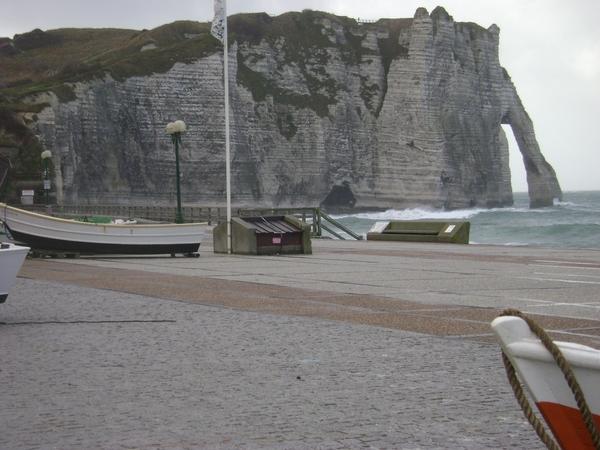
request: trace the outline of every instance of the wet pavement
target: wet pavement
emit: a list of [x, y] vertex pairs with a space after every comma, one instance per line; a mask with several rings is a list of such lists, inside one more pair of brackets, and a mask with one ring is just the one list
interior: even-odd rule
[[0, 449], [168, 449], [231, 448], [340, 449], [344, 448], [429, 449], [545, 448], [522, 415], [506, 379], [498, 347], [488, 323], [508, 306], [530, 315], [557, 340], [572, 341], [600, 348], [600, 250], [313, 240], [313, 255], [251, 256], [213, 254], [210, 232], [203, 241], [200, 258], [140, 257], [83, 257], [79, 259], [27, 259], [5, 304], [0, 305]]

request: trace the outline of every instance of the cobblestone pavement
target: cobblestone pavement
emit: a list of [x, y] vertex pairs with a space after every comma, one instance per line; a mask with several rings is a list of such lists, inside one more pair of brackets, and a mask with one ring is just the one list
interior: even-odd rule
[[[0, 306], [0, 449], [339, 449], [453, 449], [544, 448], [522, 414], [505, 377], [497, 344], [478, 328], [483, 322], [472, 307], [434, 304], [434, 288], [423, 292], [425, 309], [405, 314], [403, 323], [370, 325], [374, 311], [386, 316], [384, 301], [416, 306], [414, 279], [397, 282], [404, 287], [402, 298], [394, 298], [375, 287], [386, 288], [385, 276], [373, 283], [376, 296], [346, 291], [362, 284], [351, 273], [357, 284], [342, 288], [343, 282], [325, 270], [336, 257], [338, 266], [362, 259], [359, 254], [320, 250], [317, 242], [314, 257], [292, 258], [214, 258], [207, 252], [199, 259], [105, 259], [45, 261], [27, 260], [6, 303]], [[283, 273], [308, 258], [324, 274], [309, 287], [298, 288], [296, 279]], [[437, 307], [443, 306], [446, 316], [458, 315], [457, 323], [477, 326], [469, 332], [441, 331]], [[444, 261], [460, 270], [486, 270], [485, 263], [499, 265], [498, 261], [460, 263], [456, 251]], [[255, 268], [275, 261], [280, 268], [274, 279]], [[436, 319], [415, 333], [411, 325], [433, 311]], [[324, 314], [313, 292], [329, 292], [328, 308]], [[140, 273], [150, 274], [147, 291], [138, 286]], [[304, 305], [302, 313], [289, 310], [290, 301]], [[159, 285], [169, 286], [168, 277], [176, 282], [164, 292]], [[348, 319], [352, 312], [366, 320]], [[442, 270], [425, 284], [442, 276]]]
[[402, 448], [406, 449], [459, 448], [539, 448], [538, 439], [522, 416], [505, 379], [497, 349], [490, 344], [438, 338], [427, 335], [340, 322], [235, 310], [20, 278], [2, 312], [1, 341], [1, 448], [8, 450], [28, 449], [229, 448]]

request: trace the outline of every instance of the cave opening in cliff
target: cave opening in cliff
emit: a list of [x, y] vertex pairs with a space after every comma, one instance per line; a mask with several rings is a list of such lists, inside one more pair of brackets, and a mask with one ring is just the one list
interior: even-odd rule
[[502, 127], [505, 133], [508, 142], [509, 152], [509, 162], [511, 174], [511, 183], [513, 192], [528, 192], [527, 178], [525, 166], [523, 161], [523, 157], [520, 151], [512, 130], [511, 126], [507, 124], [503, 124]]

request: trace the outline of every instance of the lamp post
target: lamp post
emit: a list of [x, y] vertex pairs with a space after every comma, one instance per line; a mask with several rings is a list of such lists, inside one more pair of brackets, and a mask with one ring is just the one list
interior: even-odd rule
[[42, 161], [43, 159], [45, 166], [44, 186], [46, 205], [46, 214], [52, 215], [51, 207], [49, 201], [49, 192], [51, 187], [51, 183], [49, 175], [49, 162], [52, 155], [51, 151], [47, 150], [41, 153]]
[[179, 153], [178, 148], [181, 141], [181, 133], [186, 132], [186, 126], [184, 122], [180, 120], [167, 124], [166, 129], [167, 133], [171, 135], [172, 141], [175, 145], [176, 165], [176, 177], [177, 199], [177, 204], [176, 223], [182, 223], [184, 222], [181, 205], [180, 180]]

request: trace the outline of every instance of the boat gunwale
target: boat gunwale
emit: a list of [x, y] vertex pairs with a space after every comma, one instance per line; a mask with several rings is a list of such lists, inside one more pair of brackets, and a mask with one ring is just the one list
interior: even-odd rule
[[[1, 203], [0, 204], [0, 208], [10, 211], [14, 211], [17, 215], [22, 213], [44, 220], [67, 223], [71, 225], [77, 225], [97, 227], [105, 227], [126, 228], [130, 227], [135, 228], [159, 228], [180, 227], [203, 226], [208, 226], [208, 222], [197, 222], [177, 224], [178, 223], [150, 224], [137, 224], [125, 223], [121, 224], [113, 223], [103, 223], [83, 222], [72, 219], [68, 219], [45, 215], [17, 208]], [[0, 216], [0, 221], [4, 221]]]

